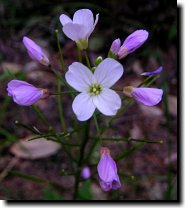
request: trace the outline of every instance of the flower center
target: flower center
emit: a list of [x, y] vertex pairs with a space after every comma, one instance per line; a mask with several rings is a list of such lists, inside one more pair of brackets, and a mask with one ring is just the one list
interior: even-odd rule
[[89, 92], [91, 95], [92, 96], [96, 96], [100, 94], [102, 90], [102, 88], [100, 84], [94, 83], [96, 84], [92, 84], [89, 88]]

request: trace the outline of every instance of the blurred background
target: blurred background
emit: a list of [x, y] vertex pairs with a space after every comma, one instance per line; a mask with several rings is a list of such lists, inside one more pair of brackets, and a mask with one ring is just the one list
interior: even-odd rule
[[[176, 1], [172, 0], [124, 0], [96, 1], [34, 0], [30, 1], [20, 0], [0, 0], [0, 199], [11, 200], [54, 200], [71, 199], [74, 182], [69, 161], [62, 148], [58, 150], [53, 144], [53, 156], [47, 153], [41, 158], [32, 159], [23, 155], [15, 146], [15, 142], [30, 137], [32, 133], [21, 126], [16, 125], [15, 120], [27, 125], [34, 126], [39, 130], [45, 132], [45, 128], [40, 122], [31, 107], [21, 107], [17, 105], [7, 96], [6, 87], [8, 81], [15, 77], [26, 81], [36, 86], [49, 89], [54, 92], [56, 91], [56, 80], [54, 75], [48, 68], [44, 67], [30, 59], [21, 41], [24, 35], [31, 38], [45, 50], [55, 68], [61, 72], [55, 33], [58, 28], [60, 35], [60, 41], [64, 56], [66, 66], [77, 60], [76, 45], [62, 33], [59, 17], [62, 13], [72, 16], [77, 9], [84, 8], [90, 8], [94, 14], [100, 13], [98, 24], [89, 39], [89, 55], [92, 62], [99, 56], [106, 56], [113, 40], [119, 38], [123, 41], [131, 33], [137, 29], [146, 29], [149, 33], [149, 37], [146, 43], [134, 53], [121, 60], [125, 70], [125, 74], [117, 84], [119, 88], [129, 85], [137, 85], [144, 79], [140, 74], [145, 71], [152, 71], [163, 65], [163, 73], [153, 86], [164, 89], [164, 95], [162, 103], [157, 106], [148, 108], [135, 103], [114, 123], [111, 129], [105, 132], [105, 136], [131, 137], [140, 139], [157, 140], [162, 140], [163, 144], [147, 144], [141, 145], [136, 142], [106, 142], [105, 145], [110, 148], [113, 158], [127, 150], [128, 156], [118, 162], [118, 168], [123, 186], [120, 191], [105, 193], [100, 189], [96, 172], [96, 165], [98, 160], [97, 147], [95, 153], [95, 158], [89, 163], [92, 173], [91, 179], [81, 182], [80, 191], [80, 199], [95, 200], [99, 199], [104, 200], [177, 200], [177, 194], [177, 77], [179, 69], [177, 69], [177, 12]], [[56, 95], [41, 101], [36, 104], [54, 128], [60, 132], [60, 125], [58, 116]], [[70, 127], [71, 125], [71, 117], [73, 113], [71, 107], [72, 100], [67, 95], [63, 99], [63, 108]], [[80, 139], [70, 139], [71, 142], [78, 143]], [[95, 134], [95, 129], [93, 124], [91, 133]], [[71, 151], [76, 157], [76, 148]], [[38, 154], [41, 150], [38, 145]]]

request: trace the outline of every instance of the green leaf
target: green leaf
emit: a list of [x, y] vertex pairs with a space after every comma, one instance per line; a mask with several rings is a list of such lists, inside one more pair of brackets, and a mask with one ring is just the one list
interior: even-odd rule
[[55, 192], [49, 187], [45, 187], [44, 190], [44, 200], [64, 200], [64, 198], [59, 194]]
[[88, 180], [84, 182], [83, 183], [81, 190], [80, 189], [78, 200], [92, 200], [91, 184], [91, 182], [92, 181]]

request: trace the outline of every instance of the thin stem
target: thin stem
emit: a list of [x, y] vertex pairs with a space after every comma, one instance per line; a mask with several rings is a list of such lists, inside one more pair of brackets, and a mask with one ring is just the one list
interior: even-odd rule
[[63, 56], [60, 44], [59, 36], [59, 32], [58, 29], [55, 30], [56, 34], [57, 44], [60, 57], [60, 61], [61, 65], [63, 71], [65, 72], [65, 65]]
[[79, 184], [80, 180], [81, 170], [83, 163], [85, 150], [87, 143], [89, 139], [89, 134], [90, 124], [91, 120], [88, 120], [86, 123], [84, 134], [84, 138], [80, 149], [80, 154], [78, 163], [78, 167], [75, 179], [74, 193], [73, 197], [75, 201], [76, 200], [78, 195], [79, 195]]
[[79, 93], [76, 91], [62, 91], [64, 92], [56, 93], [49, 93], [49, 95], [59, 95], [73, 93]]
[[[152, 143], [163, 144], [163, 141], [162, 140], [156, 141], [152, 141], [144, 139], [135, 139], [131, 137], [128, 137], [124, 138], [102, 138], [103, 141], [123, 141], [128, 142], [133, 141], [137, 142]], [[93, 137], [91, 138], [95, 139], [98, 137]]]
[[78, 60], [81, 64], [82, 62], [82, 60], [81, 51], [78, 45], [77, 46], [77, 50]]
[[62, 101], [62, 96], [60, 95], [61, 91], [61, 82], [58, 78], [57, 81], [57, 86], [58, 98], [57, 96], [58, 102], [58, 109], [59, 115], [61, 126], [63, 131], [66, 131], [66, 126], [64, 118], [63, 111], [62, 106], [63, 108]]
[[86, 60], [87, 65], [90, 70], [91, 68], [91, 66], [89, 58], [86, 50], [84, 50], [84, 52]]
[[102, 141], [101, 133], [100, 130], [99, 126], [96, 115], [95, 114], [93, 115], [96, 127], [98, 135], [100, 141]]
[[32, 109], [33, 109], [40, 120], [50, 131], [51, 127], [49, 123], [46, 119], [42, 113], [39, 109], [37, 109], [39, 108], [34, 105], [32, 105]]

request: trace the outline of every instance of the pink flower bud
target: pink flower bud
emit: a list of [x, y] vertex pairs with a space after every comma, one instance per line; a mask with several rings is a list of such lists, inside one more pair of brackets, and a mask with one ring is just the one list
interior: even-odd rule
[[35, 42], [28, 38], [29, 37], [24, 36], [23, 39], [23, 43], [27, 49], [27, 51], [29, 55], [32, 59], [37, 61], [46, 66], [49, 66], [50, 64], [50, 62], [47, 57], [43, 51]]
[[121, 185], [118, 174], [117, 173], [117, 169], [115, 161], [111, 158], [109, 149], [104, 147], [102, 147], [100, 153], [101, 151], [101, 158], [98, 164], [97, 168], [99, 176], [100, 181], [100, 185], [101, 187], [104, 191], [108, 191], [112, 189], [116, 190], [120, 188], [121, 186]]
[[81, 174], [83, 179], [88, 179], [90, 176], [91, 175], [89, 167], [85, 167], [82, 169], [82, 173]]
[[161, 73], [163, 69], [162, 66], [160, 67], [154, 71], [152, 72], [144, 72], [140, 75], [147, 76], [156, 75]]
[[119, 38], [117, 39], [116, 39], [113, 41], [110, 49], [113, 54], [118, 54], [118, 52], [121, 46], [121, 42]]
[[125, 40], [123, 44], [120, 48], [118, 52], [119, 59], [122, 59], [123, 58], [130, 53], [134, 52], [137, 49], [142, 45], [143, 45], [146, 40], [147, 40], [149, 33], [145, 30], [136, 30], [136, 31], [129, 35]]
[[18, 80], [13, 80], [9, 82], [8, 85], [7, 92], [8, 90], [8, 95], [12, 97], [14, 102], [18, 104], [19, 105], [25, 106], [29, 106], [35, 103], [39, 100], [47, 97], [48, 95], [48, 90], [44, 89], [41, 89], [37, 88], [30, 84], [24, 81]]

